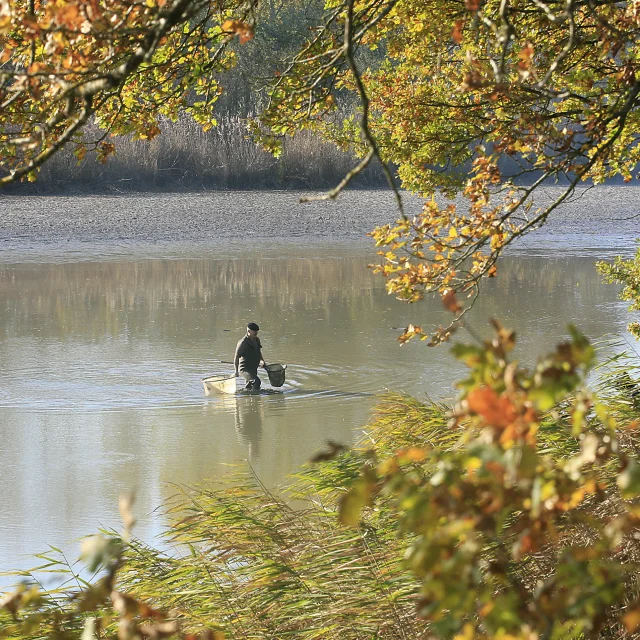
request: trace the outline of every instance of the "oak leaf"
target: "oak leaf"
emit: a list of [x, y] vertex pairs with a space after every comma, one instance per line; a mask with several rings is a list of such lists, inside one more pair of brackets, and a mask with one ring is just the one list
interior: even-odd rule
[[459, 45], [462, 41], [463, 38], [462, 29], [465, 21], [461, 19], [456, 21], [451, 35], [453, 40]]
[[481, 387], [472, 390], [467, 397], [467, 402], [470, 410], [474, 413], [482, 417], [488, 425], [500, 428], [507, 428], [516, 418], [517, 414], [514, 406], [508, 397], [500, 396], [490, 387]]

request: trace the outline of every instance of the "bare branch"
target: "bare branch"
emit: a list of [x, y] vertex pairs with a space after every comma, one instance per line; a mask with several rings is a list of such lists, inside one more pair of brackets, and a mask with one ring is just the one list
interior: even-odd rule
[[[361, 103], [362, 111], [360, 126], [369, 147], [369, 151], [361, 163], [349, 172], [336, 188], [332, 189], [326, 196], [321, 196], [320, 199], [335, 199], [350, 182], [356, 176], [366, 168], [374, 157], [378, 159], [383, 169], [389, 185], [393, 190], [398, 208], [402, 216], [405, 216], [402, 198], [389, 169], [381, 157], [377, 143], [369, 128], [369, 98], [354, 58], [353, 41], [353, 18], [354, 0], [348, 0], [345, 20], [343, 53], [356, 84]], [[301, 201], [309, 201], [315, 198], [309, 198]]]

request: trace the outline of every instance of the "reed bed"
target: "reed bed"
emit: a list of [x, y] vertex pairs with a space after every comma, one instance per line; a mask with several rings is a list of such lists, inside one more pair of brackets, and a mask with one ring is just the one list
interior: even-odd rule
[[[249, 137], [244, 119], [230, 115], [222, 115], [216, 127], [206, 132], [186, 114], [174, 123], [168, 120], [160, 121], [161, 135], [150, 141], [121, 137], [109, 139], [116, 145], [116, 154], [103, 164], [97, 161], [92, 153], [88, 153], [83, 162], [78, 163], [71, 147], [67, 147], [44, 165], [36, 182], [17, 185], [11, 189], [18, 192], [39, 193], [69, 191], [83, 192], [170, 191], [214, 189], [284, 189], [291, 188], [320, 189], [334, 186], [358, 162], [353, 155], [341, 151], [312, 133], [303, 132], [284, 140], [283, 154], [277, 159], [254, 143]], [[355, 185], [371, 187], [384, 186], [386, 182], [381, 168], [371, 167], [355, 181]], [[93, 125], [86, 130], [87, 141], [100, 135], [99, 130]]]
[[419, 637], [424, 626], [415, 616], [416, 586], [402, 565], [398, 540], [372, 525], [363, 530], [347, 529], [338, 525], [334, 509], [316, 501], [303, 508], [295, 508], [245, 478], [231, 488], [201, 488], [181, 495], [171, 511], [178, 519], [167, 534], [179, 555], [171, 558], [140, 545], [133, 545], [127, 559], [126, 571], [121, 578], [129, 591], [160, 608], [178, 612], [185, 629], [195, 632], [214, 625], [223, 629], [227, 638], [377, 638], [402, 639]]

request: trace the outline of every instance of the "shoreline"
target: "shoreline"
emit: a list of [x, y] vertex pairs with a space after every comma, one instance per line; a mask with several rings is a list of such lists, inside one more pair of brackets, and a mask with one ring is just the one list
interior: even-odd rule
[[[47, 185], [41, 187], [39, 182], [13, 184], [0, 189], [0, 205], [5, 198], [66, 197], [128, 197], [152, 195], [156, 196], [185, 195], [210, 195], [218, 193], [310, 193], [323, 194], [333, 189], [340, 180], [332, 181], [322, 185], [310, 185], [304, 181], [293, 181], [289, 184], [277, 186], [257, 183], [253, 186], [227, 186], [222, 184], [193, 182], [185, 185], [181, 188], [179, 183], [173, 183], [172, 188], [147, 184], [128, 188], [118, 182], [128, 182], [133, 179], [122, 179], [117, 182], [98, 183], [85, 187], [80, 182], [58, 187]], [[386, 182], [371, 182], [351, 183], [343, 192], [384, 191], [393, 192]]]

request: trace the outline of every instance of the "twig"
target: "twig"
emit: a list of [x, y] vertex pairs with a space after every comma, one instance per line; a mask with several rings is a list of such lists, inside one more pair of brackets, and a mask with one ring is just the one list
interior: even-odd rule
[[369, 146], [369, 151], [360, 163], [346, 175], [336, 187], [322, 196], [302, 198], [300, 202], [335, 199], [354, 178], [366, 168], [374, 157], [378, 159], [383, 169], [389, 185], [394, 193], [397, 205], [402, 217], [406, 218], [401, 195], [396, 185], [390, 170], [382, 158], [376, 141], [372, 134], [369, 126], [370, 104], [369, 98], [354, 58], [353, 41], [353, 12], [355, 0], [348, 0], [345, 20], [343, 54], [355, 81], [362, 107], [362, 113], [360, 125], [364, 136]]

